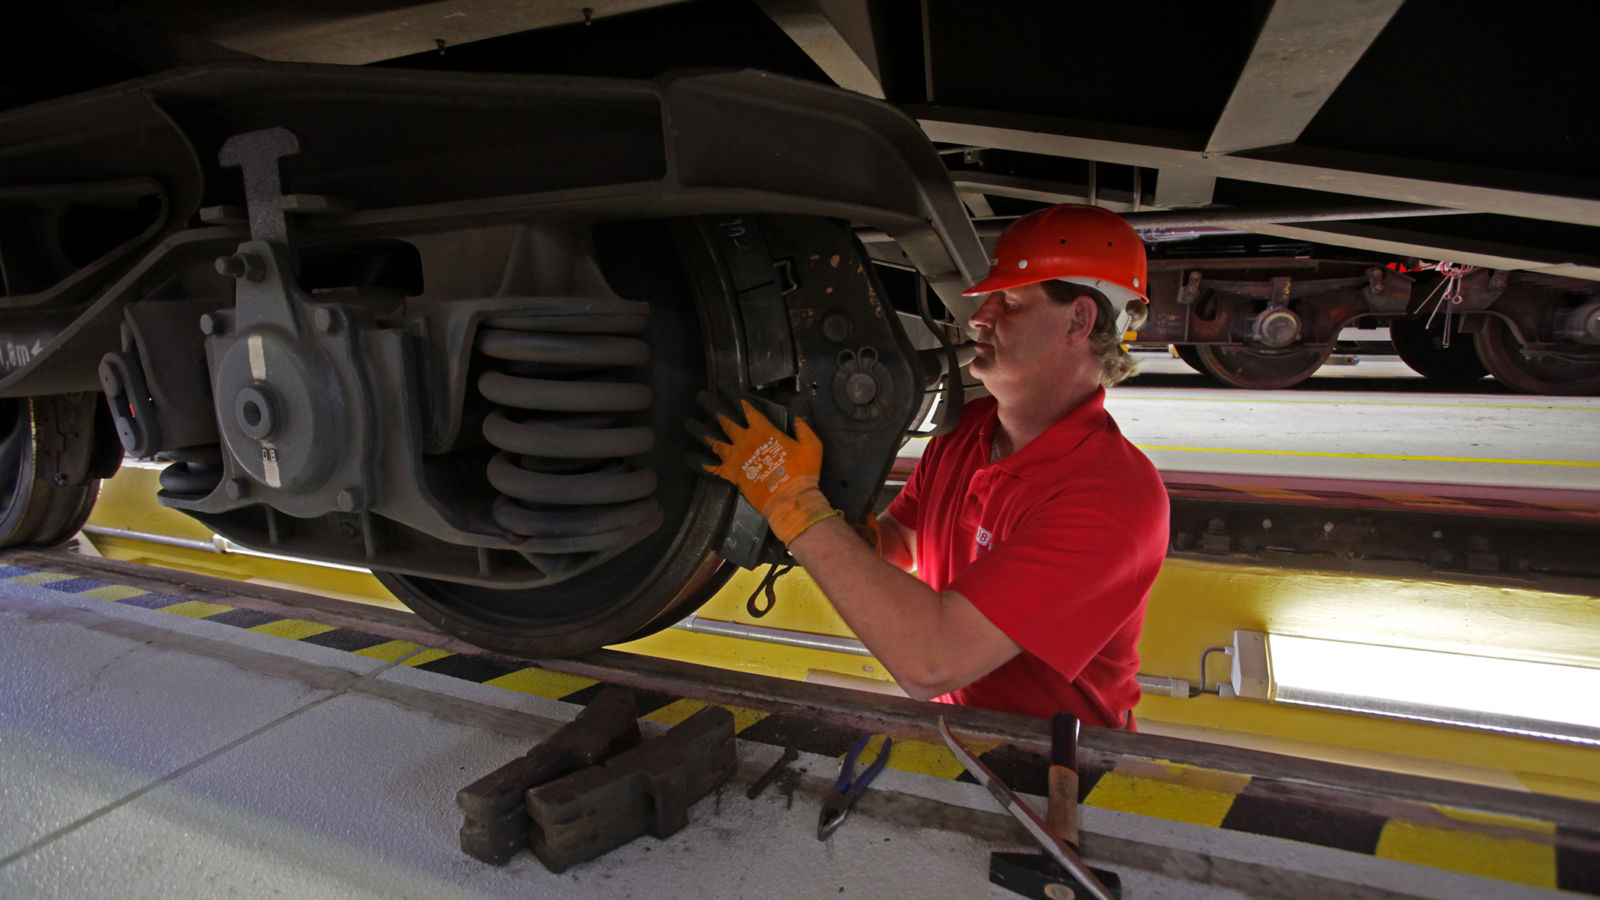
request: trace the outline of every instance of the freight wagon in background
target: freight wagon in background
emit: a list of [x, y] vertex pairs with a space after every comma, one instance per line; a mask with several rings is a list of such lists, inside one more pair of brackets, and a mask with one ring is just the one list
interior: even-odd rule
[[1574, 394], [1600, 391], [1600, 194], [1595, 59], [1579, 28], [1586, 5], [1302, 0], [1226, 4], [802, 0], [540, 3], [490, 11], [470, 0], [335, 7], [62, 2], [9, 5], [5, 30], [28, 45], [0, 63], [0, 544], [49, 544], [73, 535], [125, 453], [167, 461], [160, 499], [243, 546], [369, 568], [422, 617], [467, 641], [522, 656], [572, 654], [663, 628], [709, 597], [734, 568], [778, 560], [783, 550], [727, 485], [693, 476], [683, 463], [697, 391], [756, 392], [777, 416], [803, 415], [826, 440], [828, 493], [852, 517], [869, 510], [906, 432], [943, 428], [960, 412], [963, 326], [975, 302], [958, 294], [988, 269], [984, 245], [1017, 215], [1053, 202], [1091, 202], [1127, 215], [1150, 248], [1152, 313], [1137, 342], [1175, 345], [1197, 366], [1238, 387], [1290, 387], [1322, 365], [1345, 326], [1389, 326], [1400, 355], [1427, 377], [1456, 382], [1491, 375], [1519, 391]]

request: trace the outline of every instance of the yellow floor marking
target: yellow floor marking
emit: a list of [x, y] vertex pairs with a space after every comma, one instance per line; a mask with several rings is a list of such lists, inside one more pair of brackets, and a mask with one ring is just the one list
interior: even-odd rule
[[1445, 827], [1394, 820], [1384, 826], [1374, 854], [1381, 858], [1488, 877], [1549, 889], [1556, 888], [1556, 849], [1548, 842], [1502, 837]]
[[421, 645], [408, 641], [392, 640], [359, 650], [355, 651], [354, 654], [387, 662], [393, 662], [419, 649]]
[[1144, 760], [1124, 758], [1116, 766], [1116, 771], [1125, 775], [1152, 780], [1163, 781], [1201, 789], [1236, 794], [1244, 790], [1252, 779], [1248, 775], [1161, 760]]
[[202, 619], [225, 612], [232, 611], [234, 607], [205, 601], [191, 600], [160, 608], [162, 611], [196, 619]]
[[1109, 772], [1102, 776], [1086, 799], [1086, 805], [1210, 827], [1219, 827], [1235, 799], [1236, 793], [1212, 790], [1124, 775], [1117, 772]]
[[319, 634], [334, 630], [334, 626], [305, 620], [293, 619], [284, 619], [267, 623], [247, 629], [255, 632], [272, 635], [292, 640], [299, 640]]
[[[896, 739], [892, 748], [888, 768], [947, 779], [958, 777], [966, 770], [946, 745], [911, 739]], [[969, 750], [976, 756], [989, 751], [998, 744], [979, 745], [981, 742], [966, 741]]]
[[422, 665], [453, 655], [451, 652], [433, 648], [421, 652], [409, 658], [405, 659], [403, 664], [408, 667], [414, 667]]
[[1141, 450], [1148, 451], [1243, 454], [1272, 456], [1441, 462], [1570, 467], [1589, 467], [1600, 468], [1600, 462], [1582, 461], [1532, 460], [1457, 457], [1310, 451], [1299, 451], [1148, 445], [1137, 445]]
[[559, 699], [598, 683], [596, 679], [552, 671], [535, 667], [529, 667], [483, 682], [488, 685], [528, 694], [554, 699]]
[[1552, 836], [1556, 835], [1556, 825], [1551, 822], [1510, 815], [1489, 813], [1430, 804], [1442, 814], [1452, 819], [1471, 823], [1505, 827], [1525, 831], [1539, 835]]
[[[644, 719], [672, 726], [677, 725], [707, 706], [706, 702], [689, 699], [679, 699], [643, 717]], [[734, 717], [734, 729], [736, 734], [755, 724], [769, 715], [768, 713], [737, 706], [723, 705]]]
[[1086, 799], [1087, 805], [1211, 827], [1219, 827], [1236, 797], [1249, 784], [1250, 776], [1157, 760], [1152, 761], [1123, 759], [1115, 770], [1102, 776]]
[[111, 602], [115, 602], [147, 594], [146, 590], [126, 585], [109, 585], [79, 593], [80, 596], [90, 597]]
[[34, 572], [13, 577], [8, 580], [19, 583], [38, 586], [44, 586], [58, 582], [70, 580], [79, 577], [71, 574], [48, 572]]

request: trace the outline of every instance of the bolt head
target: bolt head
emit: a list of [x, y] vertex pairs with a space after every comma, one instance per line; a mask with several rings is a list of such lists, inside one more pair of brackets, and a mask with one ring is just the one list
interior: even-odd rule
[[317, 331], [325, 334], [333, 332], [338, 324], [338, 317], [333, 310], [327, 307], [317, 307], [313, 312], [313, 325]]
[[220, 275], [237, 278], [243, 276], [247, 270], [244, 259], [239, 253], [228, 256], [218, 257], [214, 264], [216, 272]]
[[362, 509], [364, 502], [363, 493], [357, 488], [348, 488], [338, 492], [336, 496], [336, 502], [341, 510], [345, 512], [356, 512]]
[[248, 497], [250, 492], [249, 482], [242, 478], [233, 478], [227, 482], [225, 489], [228, 496], [234, 500], [242, 500]]
[[219, 257], [215, 262], [215, 268], [218, 274], [238, 279], [241, 278], [252, 281], [260, 281], [264, 276], [264, 269], [261, 259], [255, 255], [243, 253], [235, 253], [229, 256]]
[[851, 403], [858, 405], [870, 404], [875, 398], [878, 393], [876, 380], [870, 374], [863, 372], [856, 372], [849, 376], [845, 383], [845, 394]]
[[221, 334], [224, 330], [223, 323], [220, 317], [211, 313], [206, 313], [201, 316], [199, 320], [200, 330], [206, 335], [216, 335]]

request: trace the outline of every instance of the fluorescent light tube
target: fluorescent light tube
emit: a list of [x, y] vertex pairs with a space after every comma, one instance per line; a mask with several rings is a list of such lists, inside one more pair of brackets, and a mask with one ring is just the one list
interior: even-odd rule
[[[1574, 666], [1332, 640], [1241, 631], [1235, 633], [1235, 691], [1242, 696], [1293, 704], [1421, 720], [1596, 744], [1600, 744], [1600, 668]], [[1239, 660], [1265, 656], [1266, 688], [1251, 680], [1260, 670], [1239, 670]]]

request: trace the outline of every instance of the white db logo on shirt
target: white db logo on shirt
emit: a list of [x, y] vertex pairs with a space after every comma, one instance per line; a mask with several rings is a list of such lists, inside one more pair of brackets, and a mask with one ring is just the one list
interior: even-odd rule
[[980, 552], [986, 552], [990, 547], [992, 540], [992, 533], [988, 530], [980, 526], [977, 531], [976, 536], [976, 542]]

